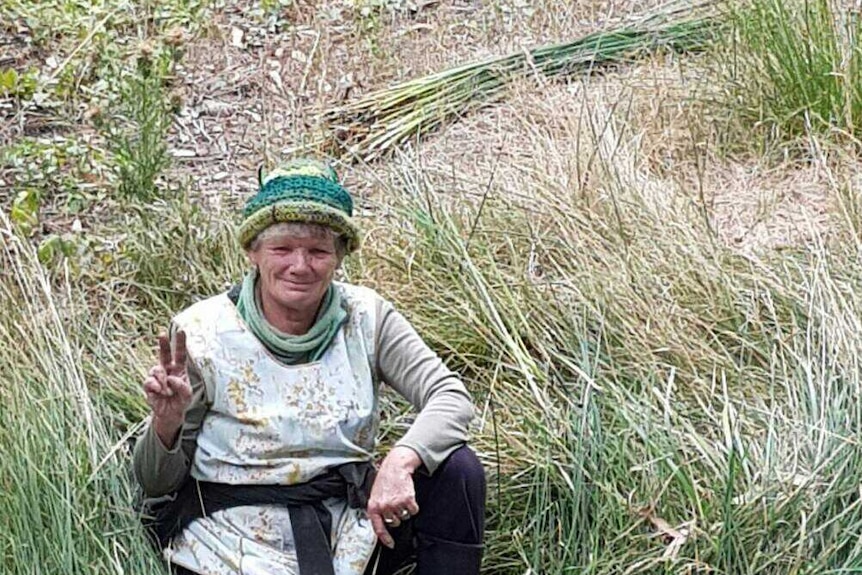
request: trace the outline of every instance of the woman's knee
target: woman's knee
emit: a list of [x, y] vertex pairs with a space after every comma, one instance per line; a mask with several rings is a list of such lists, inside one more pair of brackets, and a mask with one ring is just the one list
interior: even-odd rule
[[439, 476], [439, 478], [466, 484], [480, 486], [484, 490], [485, 482], [485, 472], [483, 467], [475, 452], [466, 445], [464, 445], [452, 452], [436, 471], [434, 476]]

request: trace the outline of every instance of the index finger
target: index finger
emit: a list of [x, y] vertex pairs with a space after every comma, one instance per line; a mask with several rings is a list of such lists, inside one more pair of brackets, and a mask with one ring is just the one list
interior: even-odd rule
[[181, 369], [185, 369], [187, 355], [186, 340], [186, 333], [182, 330], [178, 330], [175, 336], [175, 340], [173, 358], [173, 366]]
[[171, 352], [170, 343], [167, 335], [163, 333], [158, 335], [159, 353], [159, 364], [167, 371], [171, 365]]

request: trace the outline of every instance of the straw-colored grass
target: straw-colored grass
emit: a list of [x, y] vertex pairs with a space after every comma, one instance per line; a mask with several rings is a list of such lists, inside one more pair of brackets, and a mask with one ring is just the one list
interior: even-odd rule
[[[391, 297], [467, 382], [480, 408], [474, 442], [490, 474], [487, 573], [840, 573], [861, 563], [855, 535], [862, 521], [857, 479], [862, 469], [858, 437], [860, 274], [855, 264], [858, 200], [844, 192], [845, 181], [835, 172], [833, 236], [785, 252], [744, 256], [723, 244], [711, 230], [711, 214], [696, 203], [696, 191], [652, 174], [634, 152], [638, 142], [614, 109], [570, 120], [596, 128], [576, 131], [564, 114], [559, 123], [542, 125], [518, 118], [544, 152], [531, 160], [517, 158], [491, 185], [451, 174], [447, 165], [419, 165], [413, 157], [401, 157], [374, 172], [372, 214], [362, 219], [368, 236], [365, 251], [347, 267], [346, 275]], [[39, 283], [10, 284], [6, 304], [32, 294], [4, 326], [24, 325], [32, 345], [6, 357], [4, 406], [16, 406], [15, 433], [3, 435], [4, 450], [27, 453], [16, 464], [2, 467], [7, 497], [18, 505], [3, 525], [12, 542], [3, 564], [12, 573], [30, 572], [18, 562], [44, 524], [23, 520], [26, 508], [92, 510], [96, 517], [67, 516], [69, 523], [88, 518], [89, 531], [70, 530], [35, 558], [63, 572], [82, 572], [63, 550], [74, 548], [87, 565], [110, 565], [112, 548], [126, 561], [151, 561], [127, 508], [131, 486], [117, 467], [125, 451], [104, 420], [126, 426], [143, 412], [136, 386], [151, 353], [148, 341], [172, 311], [223, 286], [220, 270], [237, 277], [243, 266], [225, 223], [231, 214], [190, 209], [178, 199], [124, 225], [130, 232], [120, 247], [131, 263], [152, 254], [159, 266], [109, 268], [113, 281], [104, 284], [94, 268], [75, 281], [87, 281], [91, 301], [114, 301], [99, 313], [88, 312], [79, 290], [70, 288], [43, 298]], [[4, 265], [25, 266], [14, 278], [41, 277], [30, 255], [18, 250], [7, 253]], [[403, 430], [410, 416], [388, 401], [384, 428], [389, 438]], [[40, 475], [12, 474], [29, 462], [63, 488], [41, 490]], [[551, 151], [566, 127], [581, 139]], [[590, 169], [590, 183], [580, 188], [565, 185]], [[176, 237], [182, 227], [193, 241], [176, 250]], [[114, 445], [119, 448], [94, 475], [91, 461], [103, 461]], [[65, 456], [49, 449], [53, 445], [79, 447]], [[58, 310], [59, 324], [39, 309]], [[40, 432], [61, 428], [43, 444]], [[108, 535], [114, 546], [95, 545]]]
[[[447, 176], [402, 159], [379, 187], [388, 216], [365, 220], [371, 235], [362, 259], [350, 264], [350, 276], [394, 298], [429, 340], [465, 378], [481, 410], [474, 440], [490, 473], [487, 573], [836, 573], [860, 563], [855, 534], [862, 520], [857, 483], [862, 468], [858, 440], [860, 276], [851, 242], [837, 241], [775, 256], [744, 258], [712, 239], [700, 211], [672, 186], [662, 198], [630, 159], [615, 155], [600, 158], [609, 177], [586, 198], [560, 188], [535, 186], [533, 197], [494, 195], [465, 204], [439, 184]], [[154, 572], [130, 510], [131, 486], [121, 467], [126, 451], [104, 421], [131, 421], [143, 411], [136, 385], [149, 356], [147, 338], [190, 294], [219, 289], [218, 280], [201, 265], [177, 275], [181, 261], [209, 261], [217, 268], [220, 246], [212, 240], [171, 251], [175, 236], [136, 231], [125, 249], [160, 254], [161, 266], [138, 278], [147, 298], [170, 298], [170, 304], [136, 312], [132, 298], [112, 305], [125, 321], [110, 321], [112, 313], [89, 315], [76, 289], [46, 295], [32, 257], [17, 251], [5, 254], [4, 269], [23, 269], [4, 281], [3, 379], [3, 486], [4, 572], [30, 574], [33, 563], [59, 573]], [[193, 223], [196, 238], [216, 238], [205, 220], [222, 221], [229, 215], [214, 212]], [[404, 429], [398, 411], [389, 411], [388, 431]], [[163, 221], [177, 212], [169, 205]], [[158, 288], [170, 279], [174, 289]]]
[[[858, 315], [862, 302], [856, 294], [855, 250], [841, 240], [777, 254], [744, 257], [717, 240], [688, 190], [653, 178], [626, 151], [631, 143], [624, 132], [606, 136], [621, 143], [615, 150], [596, 140], [582, 142], [585, 156], [571, 160], [582, 168], [597, 149], [596, 188], [583, 194], [530, 174], [530, 196], [499, 182], [486, 197], [481, 186], [452, 179], [450, 172], [403, 159], [381, 191], [394, 217], [380, 226], [389, 232], [398, 222], [400, 234], [375, 233], [365, 273], [385, 292], [393, 294], [427, 336], [465, 373], [483, 408], [478, 442], [491, 470], [493, 526], [489, 572], [498, 573], [836, 573], [860, 564], [854, 531], [862, 518], [854, 486], [860, 463], [856, 433], [860, 412], [852, 398], [858, 391]], [[559, 158], [537, 155], [532, 164], [537, 173], [558, 173]], [[476, 193], [472, 202], [446, 190], [462, 185]]]

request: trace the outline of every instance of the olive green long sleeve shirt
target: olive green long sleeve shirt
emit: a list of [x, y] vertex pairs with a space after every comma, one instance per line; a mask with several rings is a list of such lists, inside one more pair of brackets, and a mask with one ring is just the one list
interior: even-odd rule
[[[459, 377], [445, 366], [437, 354], [427, 346], [407, 320], [388, 301], [379, 298], [377, 316], [375, 369], [379, 380], [391, 387], [408, 400], [419, 412], [410, 428], [396, 444], [414, 449], [430, 474], [454, 450], [467, 440], [468, 427], [473, 415], [473, 406], [468, 392]], [[164, 495], [178, 489], [189, 473], [195, 452], [197, 435], [207, 413], [210, 403], [202, 377], [190, 361], [188, 371], [193, 393], [191, 403], [187, 410], [178, 441], [168, 450], [149, 424], [136, 444], [134, 454], [134, 472], [146, 495], [153, 497]]]

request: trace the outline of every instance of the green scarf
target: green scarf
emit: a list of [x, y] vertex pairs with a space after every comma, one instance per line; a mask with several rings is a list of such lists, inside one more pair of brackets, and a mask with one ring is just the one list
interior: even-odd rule
[[342, 305], [341, 293], [331, 284], [323, 299], [314, 323], [306, 334], [296, 336], [279, 331], [268, 322], [261, 311], [261, 307], [256, 288], [258, 274], [256, 270], [245, 275], [237, 304], [238, 312], [252, 332], [277, 359], [287, 365], [318, 361], [323, 355], [347, 317], [347, 313]]

